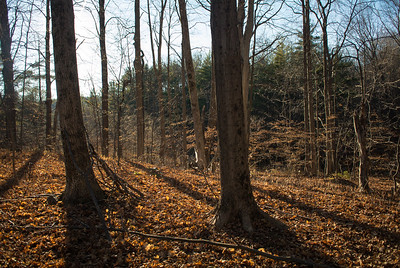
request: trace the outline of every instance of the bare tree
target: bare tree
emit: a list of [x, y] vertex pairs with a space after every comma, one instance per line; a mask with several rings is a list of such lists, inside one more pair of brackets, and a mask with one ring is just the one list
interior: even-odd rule
[[99, 35], [100, 47], [101, 63], [102, 85], [102, 143], [101, 149], [102, 147], [102, 153], [104, 156], [108, 156], [109, 150], [108, 151], [109, 129], [108, 102], [109, 96], [108, 91], [108, 67], [107, 63], [106, 42], [106, 33], [105, 10], [105, 0], [99, 0], [99, 11], [98, 9], [99, 17]]
[[160, 126], [161, 133], [160, 136], [161, 139], [159, 156], [160, 155], [161, 162], [165, 162], [164, 161], [166, 146], [166, 139], [165, 120], [164, 101], [162, 89], [163, 85], [162, 84], [162, 40], [163, 24], [167, 0], [161, 0], [161, 5], [160, 16], [158, 37], [156, 42], [157, 44], [157, 66], [156, 64], [156, 60], [154, 48], [153, 31], [151, 20], [150, 6], [150, 2], [151, 1], [147, 0], [148, 12], [148, 19], [150, 34], [150, 38], [152, 54], [153, 62], [153, 68], [156, 74], [158, 87], [157, 90], [158, 103], [158, 107]]
[[12, 41], [10, 33], [10, 28], [8, 16], [7, 0], [0, 0], [0, 26], [1, 56], [3, 64], [2, 75], [3, 73], [4, 91], [4, 97], [3, 102], [5, 111], [6, 119], [6, 139], [10, 149], [15, 149], [16, 139], [16, 110], [15, 106], [16, 98], [16, 94], [14, 88], [14, 80], [13, 59], [11, 55], [11, 47]]
[[145, 134], [144, 109], [143, 84], [143, 75], [142, 54], [140, 40], [141, 36], [140, 33], [140, 0], [135, 0], [135, 35], [134, 39], [135, 43], [135, 59], [134, 63], [135, 67], [136, 96], [137, 110], [137, 157], [140, 158], [144, 154]]
[[350, 6], [349, 10], [350, 12], [347, 18], [341, 39], [333, 51], [330, 50], [328, 36], [329, 36], [328, 32], [329, 20], [333, 6], [336, 0], [327, 0], [324, 2], [321, 0], [317, 0], [317, 4], [318, 12], [314, 11], [312, 12], [315, 14], [322, 31], [323, 59], [324, 96], [326, 144], [326, 160], [325, 175], [330, 175], [336, 171], [336, 119], [334, 102], [333, 81], [334, 58], [339, 54], [347, 37], [350, 26], [356, 14], [356, 8], [359, 1], [349, 2]]
[[303, 23], [303, 61], [304, 97], [304, 106], [305, 130], [309, 138], [306, 144], [306, 153], [305, 151], [306, 167], [310, 165], [310, 174], [314, 176], [317, 175], [317, 166], [316, 137], [316, 132], [315, 125], [313, 92], [312, 73], [312, 63], [311, 42], [310, 19], [310, 0], [301, 0], [302, 7]]
[[24, 67], [22, 81], [22, 89], [21, 110], [20, 131], [20, 139], [19, 137], [20, 143], [20, 147], [22, 148], [24, 142], [23, 140], [24, 128], [23, 130], [24, 125], [25, 105], [25, 99], [26, 85], [28, 65], [28, 52], [29, 36], [31, 29], [32, 15], [34, 3], [33, 1], [30, 7], [29, 16], [27, 24], [29, 24], [27, 26], [25, 38], [25, 48]]
[[242, 83], [241, 55], [237, 23], [237, 13], [236, 0], [216, 0], [211, 2], [211, 18], [212, 44], [215, 60], [217, 107], [217, 111], [218, 117], [217, 124], [220, 146], [220, 164], [221, 186], [221, 195], [214, 220], [217, 227], [222, 227], [236, 218], [240, 218], [244, 229], [250, 232], [254, 231], [252, 223], [257, 215], [261, 212], [254, 198], [250, 181], [250, 175], [248, 161], [248, 143], [244, 134], [246, 129], [243, 100]]
[[184, 167], [188, 166], [187, 165], [187, 160], [186, 156], [187, 152], [187, 111], [186, 102], [187, 98], [186, 93], [186, 81], [185, 62], [183, 50], [183, 46], [182, 44], [181, 70], [181, 80], [182, 100], [182, 104], [181, 102], [182, 108], [182, 156], [183, 160], [182, 162]]
[[205, 141], [202, 120], [200, 114], [200, 109], [198, 99], [194, 67], [192, 58], [190, 42], [189, 29], [187, 16], [186, 11], [186, 4], [185, 0], [179, 0], [179, 4], [180, 16], [182, 32], [182, 41], [183, 51], [185, 62], [186, 72], [188, 77], [188, 81], [192, 114], [194, 123], [195, 141], [198, 158], [198, 164], [200, 171], [206, 168], [207, 164], [205, 152]]
[[57, 91], [57, 97], [64, 155], [64, 159], [66, 172], [66, 186], [62, 196], [63, 201], [69, 203], [84, 202], [90, 200], [92, 194], [99, 199], [104, 198], [104, 193], [96, 181], [91, 164], [85, 132], [81, 107], [77, 67], [73, 4], [73, 0], [51, 0], [52, 28]]
[[50, 61], [50, 20], [51, 20], [50, 13], [50, 0], [46, 0], [46, 25], [45, 48], [45, 69], [46, 91], [46, 131], [46, 144], [47, 146], [51, 144], [52, 143], [51, 134], [51, 129], [52, 107], [52, 103], [51, 84]]

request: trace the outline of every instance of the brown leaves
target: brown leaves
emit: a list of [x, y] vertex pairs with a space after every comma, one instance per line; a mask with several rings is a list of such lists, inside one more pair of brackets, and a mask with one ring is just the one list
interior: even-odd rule
[[[257, 202], [264, 211], [287, 226], [287, 230], [277, 229], [267, 221], [261, 220], [256, 223], [257, 231], [253, 236], [242, 232], [237, 223], [225, 230], [215, 230], [209, 223], [211, 212], [218, 199], [213, 194], [219, 192], [219, 179], [214, 176], [203, 177], [190, 172], [152, 166], [144, 163], [133, 163], [122, 161], [119, 167], [109, 159], [111, 166], [118, 175], [134, 187], [144, 193], [144, 197], [136, 203], [114, 193], [109, 193], [109, 199], [101, 205], [108, 227], [162, 235], [213, 240], [233, 244], [239, 243], [273, 255], [288, 256], [310, 260], [319, 263], [343, 266], [399, 266], [400, 246], [400, 225], [398, 201], [386, 200], [383, 193], [391, 188], [383, 179], [372, 179], [371, 186], [377, 193], [370, 195], [364, 195], [353, 191], [351, 187], [339, 187], [328, 180], [285, 177], [277, 171], [273, 174], [254, 174], [253, 187]], [[221, 248], [209, 245], [161, 241], [111, 230], [113, 241], [108, 243], [97, 214], [91, 204], [65, 208], [60, 202], [54, 205], [48, 204], [46, 194], [60, 194], [65, 184], [63, 164], [56, 155], [45, 152], [20, 182], [0, 197], [0, 267], [14, 266], [71, 267], [82, 265], [102, 266], [155, 267], [177, 267], [181, 266], [200, 267], [208, 266], [237, 267], [263, 267], [293, 265], [282, 262], [278, 262], [237, 249]], [[17, 162], [22, 167], [31, 155], [25, 152]], [[2, 151], [1, 159], [9, 159]]]

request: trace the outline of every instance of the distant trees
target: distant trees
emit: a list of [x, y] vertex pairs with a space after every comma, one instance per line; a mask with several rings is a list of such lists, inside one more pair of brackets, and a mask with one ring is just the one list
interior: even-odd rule
[[73, 0], [51, 0], [52, 28], [56, 81], [61, 133], [63, 146], [65, 167], [66, 171], [66, 185], [65, 190], [62, 196], [63, 201], [69, 203], [82, 202], [91, 200], [91, 193], [100, 200], [105, 195], [95, 179], [90, 159], [81, 107], [77, 66], [76, 53], [76, 46], [74, 26]]

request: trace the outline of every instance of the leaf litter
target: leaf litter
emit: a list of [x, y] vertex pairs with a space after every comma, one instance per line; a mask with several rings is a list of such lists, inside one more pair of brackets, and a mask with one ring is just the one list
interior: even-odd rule
[[[218, 175], [212, 174], [200, 174], [190, 171], [156, 166], [141, 162], [121, 161], [119, 167], [113, 159], [106, 160], [117, 175], [143, 194], [140, 199], [127, 197], [109, 189], [107, 201], [100, 203], [112, 240], [107, 240], [106, 232], [93, 205], [89, 203], [73, 206], [63, 205], [61, 201], [52, 203], [50, 197], [58, 196], [64, 188], [65, 180], [63, 161], [56, 153], [46, 151], [35, 157], [35, 152], [21, 152], [16, 160], [17, 180], [13, 180], [12, 160], [8, 151], [0, 151], [0, 267], [80, 267], [84, 266], [103, 267], [291, 267], [302, 266], [295, 263], [275, 260], [240, 248], [233, 248], [189, 241], [204, 240], [247, 247], [269, 255], [305, 260], [315, 264], [337, 267], [400, 267], [400, 238], [399, 197], [391, 196], [391, 182], [384, 178], [371, 178], [372, 194], [359, 194], [351, 183], [346, 184], [330, 179], [288, 176], [280, 172], [253, 172], [252, 177], [254, 195], [260, 207], [285, 228], [279, 228], [266, 219], [255, 222], [256, 231], [250, 235], [240, 229], [240, 224], [234, 223], [226, 229], [216, 230], [210, 223], [220, 190]], [[188, 239], [189, 242], [173, 241], [146, 237], [139, 234]], [[97, 177], [105, 176], [96, 170]]]

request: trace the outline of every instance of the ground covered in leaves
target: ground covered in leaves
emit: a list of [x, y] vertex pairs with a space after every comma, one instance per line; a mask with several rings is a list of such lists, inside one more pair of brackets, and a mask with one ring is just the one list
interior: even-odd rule
[[[200, 175], [193, 172], [153, 166], [145, 163], [121, 161], [119, 167], [113, 159], [107, 159], [108, 164], [118, 175], [144, 195], [137, 199], [110, 193], [108, 199], [100, 205], [109, 232], [107, 232], [94, 206], [90, 203], [77, 206], [67, 206], [53, 200], [52, 196], [62, 193], [65, 181], [63, 164], [58, 154], [40, 151], [19, 153], [16, 162], [16, 176], [13, 177], [11, 155], [5, 151], [0, 152], [0, 267], [7, 267], [224, 267], [282, 267], [302, 266], [301, 262], [336, 267], [400, 267], [400, 237], [399, 198], [391, 196], [391, 181], [384, 178], [371, 178], [371, 184], [373, 191], [370, 195], [357, 192], [353, 181], [343, 177], [324, 179], [285, 176], [278, 172], [252, 174], [252, 182], [256, 199], [262, 209], [284, 225], [277, 227], [264, 219], [254, 224], [257, 230], [252, 234], [244, 233], [237, 224], [222, 230], [215, 230], [209, 222], [219, 193], [219, 181], [216, 175]], [[249, 251], [245, 248], [233, 248], [193, 242], [206, 240], [253, 248], [266, 255], [286, 257], [293, 262], [275, 260]], [[192, 242], [166, 241], [166, 236], [193, 239]], [[162, 239], [146, 237], [146, 234], [159, 235]], [[97, 170], [97, 177], [103, 177], [102, 173]]]

